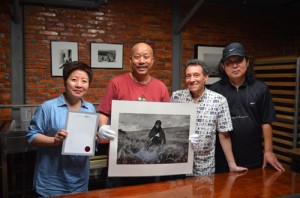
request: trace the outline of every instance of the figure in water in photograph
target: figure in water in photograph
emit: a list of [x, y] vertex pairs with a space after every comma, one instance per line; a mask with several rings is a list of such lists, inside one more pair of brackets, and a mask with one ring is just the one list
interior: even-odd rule
[[166, 139], [165, 134], [162, 128], [162, 122], [159, 120], [158, 119], [155, 123], [148, 136], [148, 139], [146, 144], [146, 148], [149, 149], [149, 147], [153, 146], [157, 146], [160, 147], [165, 144], [166, 144]]

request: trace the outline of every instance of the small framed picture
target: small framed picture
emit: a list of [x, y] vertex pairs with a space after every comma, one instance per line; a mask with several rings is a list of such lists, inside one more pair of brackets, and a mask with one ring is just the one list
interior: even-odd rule
[[78, 46], [77, 42], [54, 41], [51, 41], [51, 48], [52, 76], [62, 76], [63, 74], [63, 65], [66, 63], [73, 61], [78, 61]]
[[207, 82], [207, 84], [212, 84], [220, 79], [218, 72], [218, 66], [220, 61], [222, 57], [222, 52], [224, 48], [223, 46], [209, 46], [196, 44], [195, 46], [195, 50], [194, 57], [203, 61], [207, 64], [209, 71], [209, 78]]
[[111, 69], [109, 68], [116, 69], [122, 69], [123, 67], [123, 46], [122, 44], [118, 44], [98, 43], [91, 43], [91, 67], [94, 68], [100, 68]]

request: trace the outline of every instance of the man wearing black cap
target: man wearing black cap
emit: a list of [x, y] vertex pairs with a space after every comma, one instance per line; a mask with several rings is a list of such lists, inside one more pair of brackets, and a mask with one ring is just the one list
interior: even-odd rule
[[[256, 79], [253, 70], [253, 59], [247, 55], [246, 50], [242, 44], [238, 43], [232, 43], [224, 48], [221, 60], [219, 66], [219, 71], [221, 80], [210, 86], [210, 89], [225, 96], [228, 102], [233, 126], [233, 131], [231, 131], [232, 148], [234, 155], [237, 164], [251, 169], [252, 168], [265, 167], [268, 163], [274, 167], [277, 171], [284, 171], [283, 165], [281, 165], [273, 152], [272, 133], [272, 128], [271, 123], [275, 121], [276, 115], [273, 104], [271, 94], [267, 86], [262, 82]], [[224, 172], [228, 171], [228, 166], [219, 142], [217, 139], [216, 148], [216, 173]], [[264, 144], [261, 143], [264, 139]]]

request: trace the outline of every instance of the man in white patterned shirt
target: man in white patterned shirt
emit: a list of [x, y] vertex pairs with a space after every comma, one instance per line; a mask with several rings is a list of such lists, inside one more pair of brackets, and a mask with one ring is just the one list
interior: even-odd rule
[[206, 88], [205, 85], [208, 79], [208, 69], [206, 63], [200, 60], [194, 59], [187, 62], [185, 70], [185, 78], [187, 89], [176, 91], [172, 93], [171, 100], [172, 102], [187, 103], [193, 103], [197, 104], [196, 127], [195, 134], [190, 135], [189, 140], [194, 150], [193, 172], [192, 176], [199, 176], [213, 174], [215, 171], [215, 153], [216, 131], [217, 129], [219, 132], [219, 138], [228, 163], [231, 171], [243, 171], [248, 169], [244, 167], [237, 166], [232, 152], [231, 141], [228, 131], [233, 130], [228, 104], [226, 98], [221, 95]]

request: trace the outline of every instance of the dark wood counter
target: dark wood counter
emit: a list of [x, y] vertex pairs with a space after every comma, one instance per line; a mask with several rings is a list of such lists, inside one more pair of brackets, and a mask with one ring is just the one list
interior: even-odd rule
[[[33, 176], [33, 169], [29, 167], [34, 166], [35, 162], [35, 154], [29, 153], [30, 152], [35, 152], [37, 148], [27, 143], [26, 134], [26, 129], [30, 121], [6, 120], [8, 121], [0, 121], [0, 136], [1, 142], [0, 146], [1, 152], [1, 160], [2, 190], [2, 194], [1, 198], [8, 198], [11, 194], [22, 197], [26, 195], [27, 193], [31, 193], [33, 187], [28, 187], [28, 182], [32, 183], [32, 179], [29, 178]], [[12, 155], [19, 156], [19, 160], [15, 157], [8, 158], [8, 155]], [[20, 153], [24, 154], [20, 159]], [[25, 157], [25, 153], [30, 155]], [[27, 157], [31, 160], [27, 161]], [[9, 159], [11, 159], [11, 163], [9, 163]], [[34, 159], [33, 162], [31, 159]]]
[[[233, 197], [245, 197], [249, 198], [256, 197], [282, 197], [299, 193], [300, 198], [300, 174], [287, 170], [284, 172], [278, 172], [271, 168], [258, 168], [260, 169], [251, 170], [241, 173], [226, 173], [207, 176], [182, 179], [156, 183], [132, 186], [108, 189], [90, 191], [85, 193], [71, 194], [58, 197], [61, 198], [84, 198], [123, 197], [146, 198], [158, 198], [163, 197], [169, 198], [187, 197], [185, 198], [194, 197], [220, 197], [224, 198]], [[287, 166], [286, 169], [290, 169]]]

